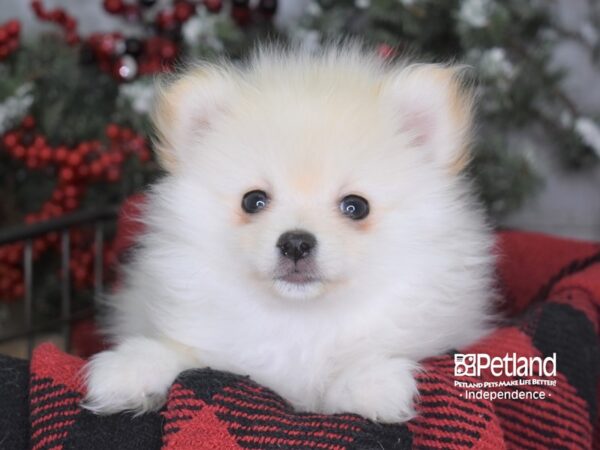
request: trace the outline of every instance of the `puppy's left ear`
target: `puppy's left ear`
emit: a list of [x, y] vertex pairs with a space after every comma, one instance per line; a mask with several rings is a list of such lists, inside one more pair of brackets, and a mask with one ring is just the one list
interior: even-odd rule
[[391, 94], [399, 123], [399, 131], [405, 135], [412, 146], [420, 151], [426, 152], [432, 161], [454, 173], [459, 173], [469, 161], [469, 149], [472, 117], [473, 97], [463, 82], [464, 68], [427, 64], [406, 67], [392, 79]]

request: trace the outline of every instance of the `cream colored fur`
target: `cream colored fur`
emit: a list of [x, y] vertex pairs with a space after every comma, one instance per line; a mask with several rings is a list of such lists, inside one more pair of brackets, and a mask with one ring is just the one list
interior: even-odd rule
[[[342, 46], [314, 54], [301, 50], [261, 49], [246, 65], [200, 64], [162, 88], [155, 116], [159, 137], [159, 156], [169, 174], [151, 190], [144, 220], [147, 229], [133, 262], [126, 267], [124, 285], [114, 297], [108, 328], [116, 346], [94, 357], [86, 367], [88, 391], [86, 407], [101, 414], [125, 410], [143, 412], [161, 406], [170, 385], [181, 370], [205, 367], [247, 375], [285, 397], [296, 409], [330, 413], [351, 412], [389, 423], [413, 418], [417, 391], [414, 376], [419, 360], [475, 341], [490, 328], [492, 238], [460, 172], [467, 161], [472, 100], [462, 88], [459, 69], [440, 65], [386, 64], [354, 46]], [[275, 243], [282, 233], [296, 229], [309, 230], [318, 240], [314, 257], [319, 281], [305, 285], [273, 281], [281, 257]], [[339, 202], [347, 194], [356, 194], [368, 199], [371, 211], [366, 219], [354, 222], [340, 213]], [[272, 198], [266, 210], [250, 215], [241, 210], [242, 195], [259, 188]]]

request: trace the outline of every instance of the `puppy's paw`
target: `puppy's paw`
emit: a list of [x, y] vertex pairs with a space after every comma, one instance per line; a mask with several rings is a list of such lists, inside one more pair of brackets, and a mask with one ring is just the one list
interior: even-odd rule
[[354, 413], [375, 421], [389, 423], [398, 423], [407, 421], [415, 416], [414, 401], [418, 392], [414, 374], [418, 369], [418, 365], [414, 361], [398, 358], [367, 358], [346, 368], [342, 368], [325, 393], [323, 407], [325, 413], [342, 413], [347, 412]]
[[155, 340], [144, 338], [131, 338], [118, 345], [115, 349], [102, 352], [92, 358], [84, 368], [84, 375], [87, 387], [87, 393], [82, 404], [83, 407], [98, 414], [109, 414], [124, 411], [132, 411], [139, 414], [158, 409], [164, 404], [169, 388], [179, 372], [187, 368], [182, 362], [181, 356], [172, 349]]

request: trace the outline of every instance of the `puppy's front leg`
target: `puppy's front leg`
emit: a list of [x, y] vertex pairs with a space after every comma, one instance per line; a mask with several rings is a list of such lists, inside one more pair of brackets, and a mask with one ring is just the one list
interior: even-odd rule
[[132, 337], [124, 340], [114, 348], [100, 353], [91, 358], [84, 368], [87, 391], [83, 404], [85, 408], [99, 414], [108, 414], [123, 411], [132, 411], [139, 414], [160, 408], [164, 403], [170, 386], [181, 371], [198, 366], [198, 363], [192, 355], [187, 353], [185, 348], [166, 342], [144, 337]]
[[329, 413], [338, 413], [351, 412], [375, 421], [391, 423], [396, 423], [408, 421], [415, 416], [414, 402], [418, 392], [414, 375], [418, 368], [418, 363], [405, 358], [371, 355], [339, 366], [326, 390], [323, 401], [323, 411]]

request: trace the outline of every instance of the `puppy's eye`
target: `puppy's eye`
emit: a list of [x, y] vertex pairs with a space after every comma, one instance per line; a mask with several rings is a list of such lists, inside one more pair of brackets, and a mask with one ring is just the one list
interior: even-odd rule
[[258, 212], [267, 206], [269, 199], [267, 195], [264, 191], [256, 190], [247, 193], [243, 196], [242, 203], [242, 208], [246, 213], [253, 214]]
[[355, 195], [348, 195], [341, 200], [340, 205], [340, 209], [343, 214], [353, 220], [360, 220], [365, 218], [369, 213], [369, 204], [367, 200], [359, 196]]

